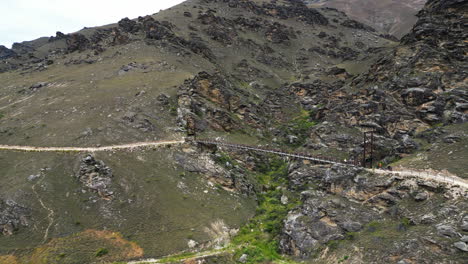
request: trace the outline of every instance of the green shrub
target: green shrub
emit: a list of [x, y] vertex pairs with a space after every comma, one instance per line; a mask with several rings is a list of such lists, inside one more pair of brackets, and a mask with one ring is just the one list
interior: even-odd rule
[[406, 230], [412, 225], [410, 224], [412, 224], [410, 219], [405, 217], [404, 217], [400, 219], [399, 229]]
[[231, 158], [228, 154], [224, 153], [221, 152], [220, 155], [215, 157], [215, 162], [223, 166], [226, 166], [227, 163], [234, 164], [233, 160]]
[[105, 248], [101, 248], [96, 252], [95, 256], [97, 257], [101, 257], [109, 253], [109, 251]]
[[381, 224], [380, 222], [376, 221], [372, 221], [367, 224], [368, 230], [370, 232], [374, 232], [378, 230]]
[[302, 110], [301, 115], [293, 119], [289, 124], [282, 128], [284, 130], [288, 131], [288, 134], [291, 134], [297, 137], [297, 139], [294, 143], [290, 143], [288, 139], [284, 143], [293, 147], [298, 147], [304, 144], [308, 136], [308, 132], [311, 128], [317, 124], [316, 122], [311, 120], [311, 113], [304, 110]]
[[349, 258], [349, 256], [345, 256], [339, 260], [338, 263], [341, 263], [345, 261]]

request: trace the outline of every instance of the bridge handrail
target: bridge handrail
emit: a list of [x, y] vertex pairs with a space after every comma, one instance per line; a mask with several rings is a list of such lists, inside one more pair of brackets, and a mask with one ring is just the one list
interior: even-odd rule
[[335, 159], [322, 157], [321, 156], [317, 157], [313, 156], [309, 154], [292, 152], [287, 152], [283, 150], [271, 148], [260, 147], [254, 147], [242, 144], [239, 144], [223, 142], [218, 141], [208, 140], [197, 139], [195, 142], [203, 144], [223, 146], [227, 147], [243, 149], [249, 150], [258, 151], [269, 153], [285, 156], [297, 158], [327, 164], [334, 164], [347, 165], [356, 166], [350, 162], [340, 162]]

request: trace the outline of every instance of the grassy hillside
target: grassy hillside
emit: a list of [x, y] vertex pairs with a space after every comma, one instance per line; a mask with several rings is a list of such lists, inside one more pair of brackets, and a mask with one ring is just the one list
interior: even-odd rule
[[[301, 151], [343, 159], [362, 157], [362, 131], [376, 130], [375, 160], [417, 168], [445, 169], [464, 177], [466, 144], [465, 125], [459, 124], [466, 114], [461, 101], [463, 91], [459, 92], [462, 74], [457, 72], [461, 52], [450, 52], [454, 74], [441, 79], [444, 67], [425, 69], [435, 61], [422, 45], [411, 44], [411, 35], [400, 44], [370, 27], [348, 17], [342, 12], [328, 8], [309, 9], [302, 1], [189, 0], [173, 8], [133, 20], [123, 19], [118, 23], [16, 44], [0, 62], [0, 145], [50, 146], [103, 146], [126, 143], [178, 139], [191, 136]], [[192, 144], [162, 148], [92, 153], [52, 153], [0, 151], [0, 259], [0, 263], [104, 263], [163, 256], [181, 252], [188, 255], [226, 244], [234, 237], [235, 246], [229, 248], [237, 259], [256, 252], [255, 245], [263, 248], [258, 261], [290, 261], [280, 253], [298, 255], [300, 251], [288, 252], [284, 232], [286, 221], [305, 201], [316, 203], [300, 193], [308, 190], [319, 199], [342, 188], [358, 196], [357, 204], [382, 193], [381, 183], [362, 187], [359, 172], [285, 161], [272, 161], [271, 157], [242, 152], [238, 153]], [[331, 224], [335, 240], [317, 239], [316, 248], [325, 249], [328, 242], [343, 239], [341, 227], [320, 212], [320, 223]], [[363, 209], [372, 219], [380, 204]], [[363, 232], [358, 244], [367, 246], [366, 237], [374, 235]], [[356, 202], [353, 196], [344, 198], [349, 205]], [[447, 92], [434, 91], [443, 85], [447, 87]], [[314, 209], [305, 203], [304, 212]], [[219, 261], [232, 258], [230, 253]], [[303, 216], [299, 221], [313, 221]], [[349, 245], [337, 249], [349, 250]]]

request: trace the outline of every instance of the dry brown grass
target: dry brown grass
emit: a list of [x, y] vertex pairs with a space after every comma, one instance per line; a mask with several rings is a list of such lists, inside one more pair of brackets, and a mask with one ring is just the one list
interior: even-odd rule
[[0, 264], [19, 264], [18, 258], [12, 255], [3, 255], [5, 256], [0, 256]]
[[[84, 262], [91, 262], [100, 261], [109, 262], [130, 259], [139, 258], [143, 256], [143, 249], [134, 242], [126, 241], [119, 232], [94, 230], [90, 229], [83, 232], [62, 238], [56, 238], [44, 245], [35, 249], [30, 258], [30, 263], [34, 264], [67, 263], [72, 260], [78, 259]], [[96, 256], [96, 252], [100, 249], [107, 249], [109, 253], [100, 257]]]
[[210, 237], [212, 246], [219, 247], [223, 247], [227, 245], [230, 241], [231, 237], [231, 233], [229, 228], [228, 227], [222, 219], [219, 219], [214, 222], [210, 224], [210, 227], [206, 227], [204, 230]]

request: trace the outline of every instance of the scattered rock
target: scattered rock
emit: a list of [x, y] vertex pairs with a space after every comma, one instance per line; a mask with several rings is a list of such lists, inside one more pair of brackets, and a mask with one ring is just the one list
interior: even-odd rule
[[459, 241], [460, 242], [455, 242], [454, 245], [455, 247], [464, 252], [468, 252], [468, 246], [465, 242]]
[[430, 213], [428, 214], [427, 214], [423, 216], [422, 215], [421, 222], [423, 224], [431, 224], [435, 222], [436, 218], [434, 214]]
[[242, 254], [240, 258], [239, 257], [238, 262], [242, 263], [246, 263], [248, 259], [248, 255], [246, 254]]
[[37, 175], [32, 175], [28, 176], [28, 181], [33, 181], [39, 178], [40, 176], [41, 178], [41, 174], [35, 174]]
[[449, 135], [443, 138], [443, 142], [446, 143], [450, 144], [455, 143], [461, 141], [461, 137], [456, 135]]
[[418, 185], [427, 189], [431, 191], [437, 191], [438, 187], [439, 189], [439, 184], [433, 181], [427, 180], [418, 180], [417, 183]]
[[455, 228], [449, 225], [444, 224], [440, 224], [436, 226], [436, 228], [439, 234], [444, 236], [451, 237], [459, 237], [459, 233], [457, 232]]
[[118, 75], [123, 75], [131, 71], [140, 70], [146, 70], [150, 67], [144, 64], [140, 64], [135, 62], [132, 62], [128, 64], [121, 67], [118, 72]]
[[468, 232], [468, 215], [467, 215], [463, 217], [462, 222], [460, 226], [462, 230]]
[[371, 32], [375, 32], [376, 30], [373, 28], [355, 20], [349, 19], [348, 19], [341, 23], [342, 27], [343, 26], [355, 29], [363, 30]]
[[48, 83], [46, 82], [40, 82], [35, 84], [31, 86], [30, 85], [29, 91], [30, 89], [33, 93], [34, 92], [44, 87], [48, 86]]
[[193, 240], [189, 240], [187, 244], [190, 249], [191, 247], [191, 249], [196, 247], [198, 244], [199, 243]]
[[415, 195], [414, 199], [417, 201], [423, 201], [427, 200], [429, 196], [428, 193], [423, 191], [424, 192], [420, 192]]
[[168, 95], [164, 94], [160, 94], [157, 98], [158, 101], [163, 105], [168, 105], [169, 103], [169, 99], [170, 97]]
[[362, 225], [358, 222], [349, 221], [342, 223], [342, 227], [345, 231], [350, 232], [356, 232], [362, 229]]

